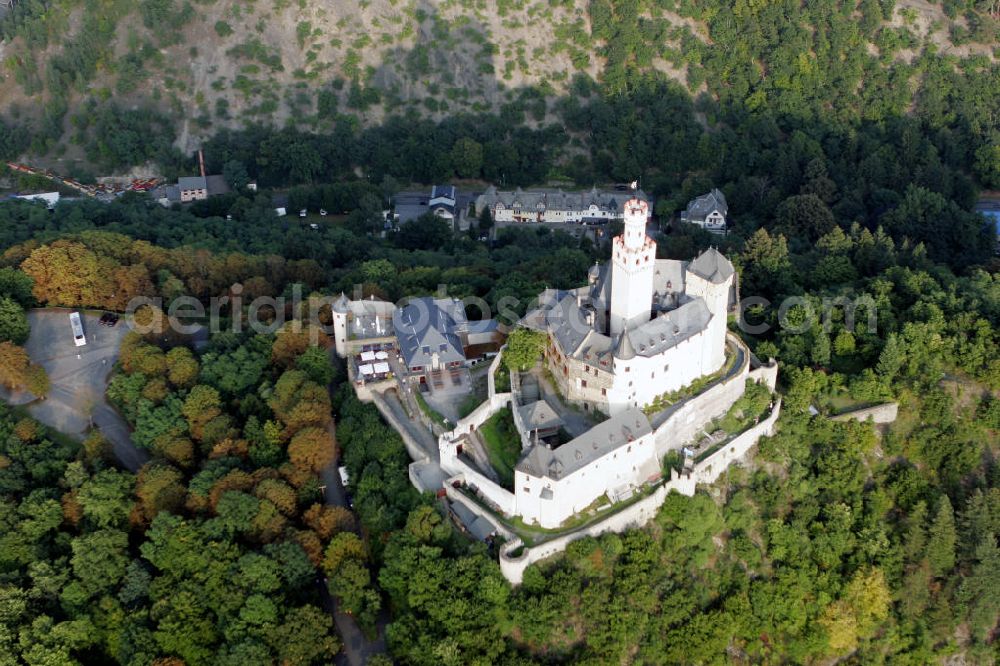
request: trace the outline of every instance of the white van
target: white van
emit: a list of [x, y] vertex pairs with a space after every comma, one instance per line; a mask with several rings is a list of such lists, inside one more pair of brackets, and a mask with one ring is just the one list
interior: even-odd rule
[[80, 315], [78, 312], [72, 312], [69, 316], [76, 346], [83, 346], [87, 343], [84, 332]]

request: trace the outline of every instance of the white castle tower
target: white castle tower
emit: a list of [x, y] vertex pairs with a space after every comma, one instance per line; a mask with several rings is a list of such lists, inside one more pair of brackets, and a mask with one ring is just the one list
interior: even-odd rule
[[646, 202], [633, 197], [624, 204], [624, 233], [614, 239], [613, 244], [609, 332], [612, 338], [617, 339], [623, 331], [645, 323], [651, 318], [651, 308], [653, 297], [653, 282], [656, 251], [656, 243], [645, 234], [649, 210]]
[[686, 273], [686, 292], [689, 296], [703, 298], [712, 316], [706, 330], [706, 339], [700, 350], [704, 357], [703, 366], [706, 372], [713, 372], [722, 366], [725, 360], [725, 344], [727, 328], [727, 316], [731, 290], [735, 276], [731, 263], [713, 247], [704, 252], [688, 265]]

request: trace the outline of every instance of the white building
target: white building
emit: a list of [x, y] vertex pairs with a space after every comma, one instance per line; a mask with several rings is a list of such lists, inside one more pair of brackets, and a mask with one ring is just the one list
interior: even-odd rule
[[377, 299], [373, 296], [369, 299], [351, 300], [342, 293], [331, 305], [333, 324], [334, 345], [338, 355], [345, 358], [354, 353], [367, 350], [395, 347], [395, 334], [393, 326], [393, 318], [396, 308], [395, 304]]
[[728, 206], [725, 196], [719, 189], [715, 188], [710, 192], [690, 201], [685, 211], [681, 212], [680, 221], [696, 225], [714, 233], [725, 233], [727, 222]]
[[655, 259], [656, 243], [645, 234], [646, 202], [631, 200], [625, 207], [625, 231], [614, 240], [612, 264], [591, 268], [589, 286], [566, 291], [548, 290], [541, 295], [539, 307], [526, 315], [523, 324], [549, 334], [545, 360], [565, 398], [584, 407], [613, 415], [652, 403], [658, 396], [681, 389], [700, 377], [719, 371], [725, 362], [727, 313], [735, 275], [732, 264], [713, 247], [691, 262]]
[[428, 373], [466, 365], [473, 360], [496, 353], [504, 339], [495, 319], [468, 321], [462, 302], [454, 298], [412, 298], [404, 305], [398, 308], [394, 303], [378, 300], [373, 296], [367, 299], [351, 300], [342, 293], [331, 305], [334, 343], [338, 355], [345, 358], [357, 353], [375, 350], [397, 350], [414, 379], [423, 384]]
[[432, 189], [431, 196], [428, 202], [428, 209], [438, 217], [442, 218], [450, 222], [454, 221], [456, 209], [456, 188], [451, 185], [435, 185]]
[[526, 191], [519, 188], [513, 191], [499, 191], [492, 185], [476, 199], [476, 214], [481, 216], [483, 209], [489, 209], [496, 223], [565, 223], [604, 222], [623, 219], [625, 203], [631, 199], [637, 199], [647, 204], [647, 216], [649, 215], [648, 198], [643, 192], [600, 191], [595, 188], [582, 192], [565, 192], [561, 190], [534, 190]]
[[515, 468], [514, 493], [517, 513], [523, 520], [549, 528], [557, 527], [572, 516], [588, 508], [603, 496], [619, 500], [627, 499], [639, 484], [659, 478], [660, 470], [652, 429], [647, 418], [641, 411], [633, 409], [597, 425], [582, 435], [555, 449], [541, 443], [529, 448]]
[[[439, 438], [440, 468], [450, 476], [444, 487], [451, 497], [457, 484], [468, 488], [501, 513], [550, 529], [564, 526], [570, 517], [605, 504], [620, 502], [663, 477], [661, 462], [667, 452], [678, 451], [702, 436], [710, 421], [723, 415], [743, 393], [746, 381], [764, 382], [773, 390], [777, 373], [776, 363], [752, 368], [753, 358], [738, 337], [727, 334], [727, 314], [736, 274], [731, 263], [713, 247], [690, 262], [655, 259], [656, 243], [644, 233], [649, 204], [634, 198], [623, 204], [624, 232], [614, 240], [611, 263], [590, 269], [589, 285], [568, 291], [548, 290], [540, 296], [540, 305], [525, 316], [520, 325], [547, 333], [545, 362], [563, 400], [611, 416], [560, 446], [550, 434], [564, 422], [555, 403], [544, 402], [543, 416], [533, 416], [543, 406], [519, 392], [520, 382], [512, 382], [513, 392], [498, 394], [491, 385], [489, 400]], [[510, 407], [522, 444], [522, 454], [514, 470], [513, 488], [505, 488], [480, 473], [463, 451], [472, 432], [505, 405]], [[648, 417], [643, 410], [661, 396], [679, 390], [709, 375], [715, 375], [703, 389]], [[722, 473], [710, 465], [699, 472], [699, 478], [710, 480]], [[757, 431], [738, 447], [743, 452], [759, 435]], [[732, 352], [732, 363], [727, 366], [727, 349]], [[683, 486], [693, 493], [693, 483]]]

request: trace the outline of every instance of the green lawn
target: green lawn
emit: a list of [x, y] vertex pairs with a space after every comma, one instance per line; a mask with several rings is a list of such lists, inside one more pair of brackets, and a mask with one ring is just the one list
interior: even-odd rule
[[511, 390], [511, 383], [509, 370], [507, 369], [505, 365], [501, 364], [498, 368], [495, 374], [495, 389], [497, 393], [503, 393]]
[[509, 408], [503, 408], [483, 424], [479, 432], [485, 444], [490, 462], [497, 474], [503, 487], [510, 491], [513, 487], [514, 468], [521, 454], [521, 440], [514, 424], [512, 412]]

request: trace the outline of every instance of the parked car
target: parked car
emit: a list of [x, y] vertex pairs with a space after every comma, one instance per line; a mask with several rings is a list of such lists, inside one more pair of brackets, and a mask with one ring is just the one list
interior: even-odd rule
[[299, 217], [301, 218], [305, 218], [307, 215], [307, 209], [301, 209], [299, 212]]
[[116, 325], [119, 319], [119, 315], [111, 312], [104, 312], [100, 318], [99, 323], [106, 326], [112, 327]]
[[325, 209], [320, 209], [320, 215], [324, 217], [328, 215], [328, 211]]

